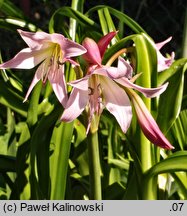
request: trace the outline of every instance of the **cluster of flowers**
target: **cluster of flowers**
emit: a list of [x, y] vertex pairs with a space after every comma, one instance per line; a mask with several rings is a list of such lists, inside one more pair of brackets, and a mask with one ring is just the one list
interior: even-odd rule
[[[43, 32], [37, 32], [35, 33], [17, 30], [29, 47], [22, 50], [14, 57], [10, 60], [4, 63], [0, 64], [0, 69], [14, 68], [25, 69], [30, 69], [39, 65], [26, 95], [24, 101], [28, 100], [29, 95], [36, 84], [40, 79], [45, 84], [48, 79], [51, 84], [54, 92], [64, 108], [64, 111], [61, 117], [61, 121], [69, 122], [75, 119], [86, 109], [89, 115], [88, 122], [87, 133], [92, 127], [92, 122], [94, 118], [100, 116], [104, 108], [114, 115], [122, 130], [125, 133], [129, 127], [132, 117], [131, 101], [133, 103], [139, 123], [146, 137], [153, 143], [165, 149], [172, 149], [173, 147], [160, 130], [154, 119], [139, 96], [132, 89], [137, 90], [147, 97], [155, 97], [161, 94], [167, 87], [168, 83], [156, 88], [144, 88], [133, 83], [137, 77], [132, 77], [133, 69], [129, 63], [123, 58], [119, 56], [117, 66], [105, 65], [102, 64], [102, 59], [109, 44], [117, 32], [111, 32], [101, 38], [97, 44], [92, 38], [85, 38], [81, 45], [66, 38], [62, 35], [56, 33], [50, 34]], [[87, 70], [85, 75], [79, 79], [66, 83], [64, 73], [64, 63], [69, 62], [74, 67], [81, 66], [72, 58], [82, 55], [88, 65]], [[167, 40], [155, 45], [158, 61], [158, 71], [162, 71], [170, 66], [174, 58], [174, 52], [170, 58], [165, 58], [159, 51], [163, 45], [170, 41], [171, 37]], [[72, 90], [68, 98], [67, 84], [72, 86]]]

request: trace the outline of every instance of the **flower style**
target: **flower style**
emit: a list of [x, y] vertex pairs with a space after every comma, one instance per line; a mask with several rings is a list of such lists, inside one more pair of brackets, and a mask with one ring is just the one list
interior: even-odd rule
[[22, 50], [14, 57], [10, 60], [0, 65], [0, 69], [14, 68], [23, 69], [30, 69], [41, 63], [36, 71], [35, 75], [25, 97], [24, 101], [26, 101], [29, 95], [36, 84], [40, 79], [44, 83], [49, 80], [56, 95], [61, 104], [62, 104], [64, 107], [68, 99], [64, 74], [64, 63], [67, 61], [76, 66], [79, 64], [70, 58], [81, 55], [85, 53], [86, 49], [82, 46], [66, 38], [62, 35], [56, 33], [50, 34], [43, 32], [37, 32], [35, 33], [18, 30], [19, 34], [29, 47]]
[[[87, 133], [89, 131], [92, 119], [95, 115], [100, 116], [105, 107], [110, 113], [114, 115], [121, 128], [124, 133], [126, 132], [131, 122], [132, 116], [132, 109], [130, 101], [128, 96], [123, 88], [132, 88], [137, 90], [142, 93], [147, 97], [154, 97], [162, 93], [167, 87], [168, 83], [164, 84], [164, 85], [157, 88], [144, 88], [139, 86], [135, 84], [129, 80], [132, 76], [133, 68], [121, 57], [118, 58], [118, 63], [117, 67], [107, 66], [102, 65], [102, 58], [105, 52], [107, 46], [115, 35], [115, 32], [111, 32], [99, 40], [98, 44], [93, 40], [87, 37], [83, 42], [84, 47], [87, 49], [87, 53], [82, 56], [89, 62], [89, 66], [86, 76], [78, 80], [73, 81], [69, 83], [73, 88], [72, 92], [67, 103], [64, 111], [60, 120], [68, 122], [73, 120], [77, 118], [83, 111], [87, 106], [90, 116], [87, 129]], [[169, 144], [158, 138], [158, 142], [152, 142], [165, 148], [170, 148]], [[147, 136], [151, 141], [155, 141], [150, 135], [143, 130]], [[156, 123], [152, 117], [152, 121], [156, 126]], [[137, 111], [137, 115], [141, 114]], [[149, 118], [147, 121], [149, 122]]]
[[171, 64], [172, 64], [174, 60], [175, 54], [176, 53], [172, 52], [170, 57], [167, 58], [163, 56], [159, 50], [167, 43], [170, 41], [171, 41], [172, 37], [169, 37], [169, 38], [162, 42], [156, 44], [157, 57], [158, 61], [158, 72], [162, 71], [169, 68]]

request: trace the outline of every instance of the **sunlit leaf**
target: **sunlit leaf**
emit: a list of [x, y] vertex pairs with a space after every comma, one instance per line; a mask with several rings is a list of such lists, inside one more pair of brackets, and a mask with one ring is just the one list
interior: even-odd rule
[[50, 160], [51, 168], [51, 199], [55, 199], [57, 200], [61, 199], [65, 199], [66, 185], [68, 168], [69, 160], [69, 156], [71, 144], [71, 139], [73, 131], [74, 127], [73, 129], [74, 122], [70, 122], [72, 123], [62, 123], [55, 128], [53, 133], [52, 142], [53, 142], [55, 146], [54, 151], [52, 155]]
[[31, 192], [33, 192], [33, 194], [31, 194], [32, 199], [38, 199], [49, 198], [50, 193], [49, 192], [50, 190], [49, 185], [50, 181], [49, 170], [49, 163], [50, 149], [49, 149], [52, 132], [51, 128], [53, 128], [54, 127], [57, 120], [61, 114], [62, 112], [62, 107], [58, 103], [55, 108], [48, 115], [44, 116], [43, 116], [34, 129], [32, 134], [31, 135], [31, 144], [30, 142], [31, 147], [30, 164], [31, 174], [30, 178], [31, 188]]
[[171, 134], [172, 132], [173, 138], [174, 136], [179, 145], [181, 150], [184, 150], [187, 146], [187, 110], [182, 110], [179, 115], [172, 127], [171, 130]]
[[99, 26], [92, 20], [80, 12], [75, 10], [70, 7], [64, 7], [60, 8], [56, 11], [55, 12], [52, 16], [49, 22], [49, 32], [52, 33], [55, 31], [55, 23], [57, 16], [59, 22], [59, 16], [63, 22], [63, 17], [67, 17], [72, 18], [78, 21], [76, 22], [78, 23], [84, 27], [88, 27], [89, 28], [98, 30], [99, 28]]
[[120, 22], [123, 22], [128, 26], [136, 33], [138, 33], [145, 32], [143, 28], [136, 22], [131, 18], [125, 14], [121, 12], [120, 11], [108, 6], [104, 5], [98, 5], [100, 6], [96, 6], [90, 9], [86, 14], [86, 15], [91, 16], [94, 12], [99, 10], [101, 9], [105, 9], [107, 8], [111, 14], [115, 16], [115, 17], [119, 19]]
[[[186, 65], [187, 60], [185, 59], [181, 59], [177, 61], [176, 61], [170, 68], [165, 71], [161, 72], [158, 78], [158, 81], [160, 84], [166, 81], [170, 82], [165, 92], [161, 94], [159, 101], [157, 121], [161, 129], [164, 133], [166, 133], [175, 121], [178, 116], [180, 112], [182, 101], [183, 96], [184, 80], [184, 72], [185, 74], [187, 63]], [[171, 107], [171, 100], [172, 102], [172, 110]]]
[[12, 30], [16, 31], [16, 29], [21, 28], [26, 28], [31, 31], [40, 31], [42, 30], [38, 28], [38, 27], [31, 23], [29, 23], [26, 21], [22, 19], [16, 18], [0, 18], [0, 27], [3, 28], [10, 30]]
[[144, 194], [144, 199], [146, 199], [147, 195], [150, 192], [146, 190], [150, 188], [151, 187], [147, 187], [147, 185], [151, 186], [151, 178], [155, 176], [162, 173], [171, 173], [179, 171], [187, 171], [187, 165], [186, 167], [187, 161], [187, 151], [178, 151], [167, 158], [161, 161], [153, 166], [148, 170], [144, 176], [143, 181], [143, 185], [144, 191], [143, 196]]

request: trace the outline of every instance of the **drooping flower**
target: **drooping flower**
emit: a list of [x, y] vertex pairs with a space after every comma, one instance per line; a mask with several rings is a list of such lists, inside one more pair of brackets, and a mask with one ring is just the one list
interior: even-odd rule
[[173, 51], [170, 56], [171, 57], [165, 57], [161, 54], [160, 49], [166, 44], [170, 41], [171, 41], [172, 37], [169, 37], [169, 38], [162, 42], [158, 43], [156, 43], [157, 58], [158, 64], [158, 72], [162, 71], [169, 68], [171, 64], [172, 64], [174, 60], [175, 54]]
[[36, 71], [35, 75], [30, 86], [26, 95], [24, 101], [26, 101], [33, 88], [40, 79], [44, 83], [49, 80], [56, 95], [61, 104], [62, 104], [64, 107], [68, 99], [64, 74], [64, 63], [67, 61], [76, 66], [79, 64], [71, 58], [77, 56], [84, 54], [86, 50], [83, 46], [76, 43], [66, 38], [62, 35], [56, 33], [50, 34], [43, 32], [37, 32], [35, 33], [18, 30], [19, 34], [29, 47], [22, 50], [14, 57], [10, 60], [0, 65], [0, 69], [14, 68], [21, 69], [30, 69], [41, 63]]
[[138, 121], [143, 132], [148, 139], [153, 143], [158, 146], [162, 148], [169, 149], [174, 149], [174, 148], [163, 134], [159, 128], [156, 122], [152, 116], [143, 102], [139, 95], [138, 95], [134, 92], [131, 91], [131, 98], [137, 115]]
[[[78, 80], [73, 81], [69, 83], [73, 88], [72, 92], [67, 103], [64, 111], [60, 120], [68, 122], [73, 120], [77, 118], [83, 111], [87, 107], [89, 111], [90, 118], [89, 119], [87, 131], [88, 132], [92, 119], [94, 115], [100, 115], [105, 107], [115, 117], [124, 133], [126, 132], [131, 122], [132, 116], [132, 109], [130, 101], [128, 96], [123, 88], [123, 87], [137, 90], [142, 93], [147, 97], [154, 97], [162, 93], [167, 87], [168, 83], [164, 84], [164, 85], [157, 88], [144, 88], [135, 84], [129, 80], [132, 76], [133, 68], [121, 57], [118, 58], [118, 63], [117, 67], [114, 67], [102, 65], [102, 56], [104, 55], [104, 51], [100, 52], [100, 48], [91, 38], [86, 38], [83, 43], [88, 51], [83, 57], [88, 61], [90, 65], [87, 72], [86, 76]], [[161, 146], [165, 148], [170, 148], [171, 146], [158, 137], [158, 143], [143, 129], [148, 138], [155, 144]], [[110, 34], [103, 37], [101, 43], [105, 44], [105, 50], [112, 37], [110, 36], [115, 34], [113, 33], [108, 33]], [[151, 119], [150, 125], [154, 120], [148, 117], [146, 124]], [[154, 125], [156, 131], [158, 131], [158, 127], [155, 121]], [[149, 130], [148, 126], [146, 130]], [[158, 144], [159, 140], [161, 143]], [[140, 124], [141, 127], [141, 121]]]

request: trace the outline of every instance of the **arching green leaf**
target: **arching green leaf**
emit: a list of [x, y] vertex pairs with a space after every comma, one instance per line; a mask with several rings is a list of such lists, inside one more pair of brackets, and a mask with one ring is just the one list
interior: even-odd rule
[[[186, 65], [187, 60], [185, 59], [180, 59], [175, 62], [170, 68], [165, 71], [159, 73], [158, 82], [161, 84], [166, 81], [170, 83], [169, 84], [165, 92], [160, 96], [158, 110], [158, 114], [157, 121], [162, 131], [165, 133], [168, 131], [175, 121], [179, 114], [180, 113], [183, 96], [184, 80], [184, 72], [185, 74], [187, 63]], [[171, 103], [172, 100], [172, 105]]]

